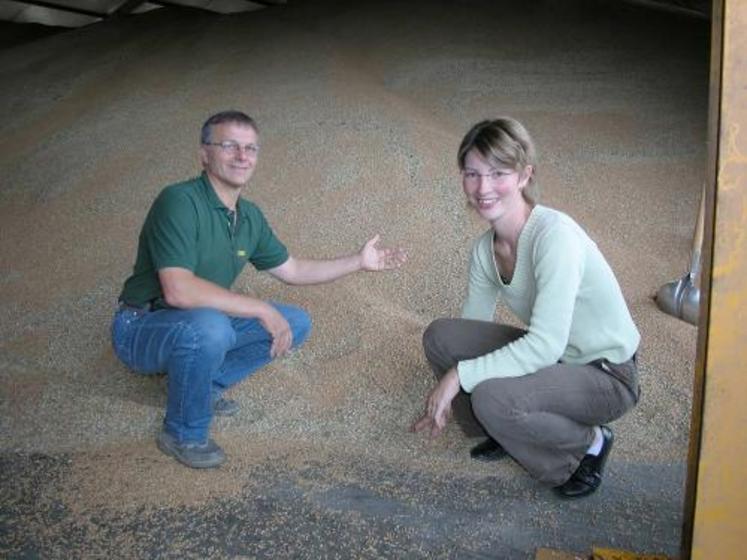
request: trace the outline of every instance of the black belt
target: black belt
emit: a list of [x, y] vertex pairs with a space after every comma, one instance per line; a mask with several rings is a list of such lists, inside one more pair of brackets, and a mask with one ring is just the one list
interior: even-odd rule
[[153, 310], [153, 302], [147, 302], [142, 305], [132, 304], [120, 299], [118, 302], [120, 309], [127, 309], [135, 311], [144, 312], [148, 312]]

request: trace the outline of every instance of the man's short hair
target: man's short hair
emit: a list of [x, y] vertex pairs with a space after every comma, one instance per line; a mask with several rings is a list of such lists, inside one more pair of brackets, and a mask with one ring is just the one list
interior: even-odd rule
[[256, 122], [253, 118], [240, 111], [233, 110], [229, 110], [214, 114], [207, 119], [203, 125], [201, 131], [201, 143], [204, 144], [211, 142], [212, 127], [216, 125], [227, 123], [233, 123], [249, 127], [253, 129], [257, 134], [259, 131]]

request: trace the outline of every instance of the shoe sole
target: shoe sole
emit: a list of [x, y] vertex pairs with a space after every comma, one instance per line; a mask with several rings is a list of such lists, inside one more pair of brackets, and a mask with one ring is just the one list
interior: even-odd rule
[[502, 452], [494, 452], [488, 453], [480, 453], [476, 454], [470, 453], [470, 456], [473, 460], [487, 463], [499, 461], [503, 459], [508, 456], [508, 453], [504, 451]]
[[214, 416], [227, 417], [235, 416], [239, 411], [238, 407], [237, 409], [221, 410], [214, 410], [213, 413]]
[[601, 486], [601, 480], [599, 485], [595, 487], [590, 487], [589, 491], [575, 494], [567, 494], [563, 492], [557, 488], [553, 488], [554, 493], [559, 497], [564, 500], [574, 500], [579, 499], [590, 496], [596, 492]]
[[188, 460], [181, 454], [179, 450], [171, 446], [160, 437], [159, 436], [156, 440], [158, 449], [167, 455], [175, 459], [179, 462], [191, 468], [200, 469], [216, 468], [225, 462], [225, 455], [217, 458], [200, 461]]
[[494, 446], [489, 446], [491, 447], [489, 451], [485, 451], [484, 448], [487, 447], [486, 442], [477, 445], [470, 450], [470, 455], [471, 459], [482, 462], [494, 462], [503, 459], [509, 455], [507, 451], [501, 447], [497, 448]]

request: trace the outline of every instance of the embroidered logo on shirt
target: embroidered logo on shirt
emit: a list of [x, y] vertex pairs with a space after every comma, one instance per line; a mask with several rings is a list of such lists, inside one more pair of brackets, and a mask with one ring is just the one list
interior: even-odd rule
[[240, 257], [245, 257], [246, 255], [246, 251], [242, 249], [240, 250], [238, 250], [237, 255]]

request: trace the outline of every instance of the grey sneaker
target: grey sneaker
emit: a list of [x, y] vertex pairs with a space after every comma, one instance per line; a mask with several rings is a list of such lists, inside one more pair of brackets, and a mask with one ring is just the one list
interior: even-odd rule
[[174, 437], [162, 430], [157, 436], [156, 441], [158, 448], [164, 453], [173, 457], [183, 464], [192, 468], [212, 468], [217, 467], [225, 461], [225, 455], [222, 449], [211, 438], [205, 443], [190, 442], [178, 443]]
[[217, 416], [232, 416], [239, 412], [240, 407], [237, 401], [225, 398], [219, 395], [214, 398], [212, 404], [213, 414]]

